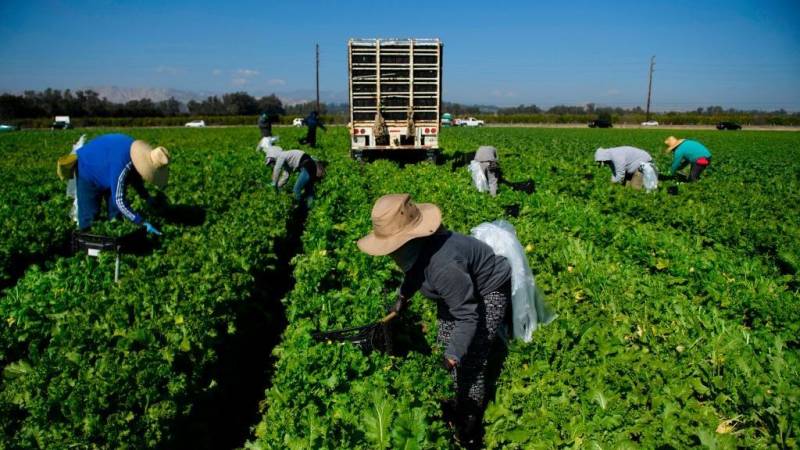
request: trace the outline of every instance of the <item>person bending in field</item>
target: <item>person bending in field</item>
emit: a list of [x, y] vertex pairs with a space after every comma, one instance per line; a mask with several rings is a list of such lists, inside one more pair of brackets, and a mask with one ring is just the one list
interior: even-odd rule
[[486, 177], [488, 182], [489, 190], [490, 195], [493, 197], [497, 195], [497, 189], [500, 176], [500, 171], [498, 162], [497, 149], [492, 146], [480, 146], [476, 152], [474, 159], [474, 161], [478, 162]]
[[283, 151], [279, 146], [270, 146], [266, 151], [265, 165], [274, 165], [272, 176], [272, 184], [276, 191], [285, 185], [288, 180], [290, 171], [299, 173], [293, 189], [294, 196], [297, 201], [304, 200], [304, 204], [310, 208], [314, 198], [314, 185], [316, 181], [324, 176], [324, 168], [321, 163], [316, 161], [303, 151], [299, 150], [293, 150]]
[[405, 274], [391, 311], [399, 313], [405, 309], [412, 296], [418, 291], [428, 298], [436, 301], [438, 309], [438, 342], [443, 348], [443, 364], [452, 376], [455, 386], [455, 398], [449, 402], [455, 413], [456, 439], [471, 448], [480, 444], [480, 427], [486, 402], [486, 381], [488, 361], [498, 336], [498, 330], [505, 321], [510, 308], [511, 288], [511, 266], [504, 257], [496, 255], [490, 247], [476, 238], [447, 230], [441, 224], [441, 211], [433, 204], [415, 204], [408, 194], [391, 194], [379, 198], [374, 205], [371, 215], [373, 231], [358, 241], [358, 247], [365, 253], [375, 256], [389, 255]]
[[625, 185], [638, 190], [643, 188], [644, 180], [642, 169], [642, 164], [650, 164], [653, 158], [644, 150], [629, 146], [620, 146], [622, 147], [604, 148], [598, 148], [595, 153], [594, 160], [601, 165], [606, 165], [610, 167], [612, 173], [611, 182]]
[[688, 182], [692, 182], [698, 180], [705, 169], [710, 165], [711, 159], [711, 152], [702, 144], [696, 140], [680, 139], [670, 136], [664, 142], [667, 146], [665, 153], [673, 152], [673, 161], [671, 166], [670, 175], [674, 176], [682, 169], [688, 165], [691, 165], [688, 178]]
[[326, 129], [319, 116], [317, 111], [312, 111], [304, 120], [308, 128], [306, 137], [300, 139], [300, 143], [305, 145], [306, 144], [312, 147], [312, 148], [316, 147], [316, 130], [318, 126], [324, 130]]
[[82, 230], [88, 229], [92, 224], [98, 211], [102, 196], [107, 199], [108, 213], [109, 219], [115, 219], [121, 214], [126, 218], [137, 224], [145, 227], [148, 233], [160, 235], [160, 231], [132, 210], [125, 198], [126, 189], [130, 185], [149, 205], [154, 202], [144, 186], [143, 180], [163, 189], [167, 184], [169, 171], [169, 152], [163, 147], [152, 148], [148, 143], [123, 134], [107, 134], [95, 138], [77, 150], [77, 167], [76, 178], [78, 227]]

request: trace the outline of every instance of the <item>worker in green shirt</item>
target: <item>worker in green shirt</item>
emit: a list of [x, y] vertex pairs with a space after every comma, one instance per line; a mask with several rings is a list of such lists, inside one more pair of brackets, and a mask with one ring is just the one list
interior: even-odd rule
[[697, 141], [688, 139], [678, 139], [673, 136], [669, 136], [664, 142], [667, 146], [665, 153], [674, 152], [673, 157], [673, 161], [671, 166], [670, 175], [673, 176], [687, 165], [692, 164], [687, 181], [691, 182], [698, 180], [703, 171], [710, 165], [711, 157], [711, 153], [704, 145]]

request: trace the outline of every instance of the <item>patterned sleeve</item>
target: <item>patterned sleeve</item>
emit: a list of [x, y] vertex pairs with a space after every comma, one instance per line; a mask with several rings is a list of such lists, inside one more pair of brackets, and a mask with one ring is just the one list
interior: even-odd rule
[[116, 206], [123, 215], [123, 216], [139, 225], [143, 222], [143, 218], [132, 210], [125, 198], [125, 184], [128, 175], [132, 169], [132, 162], [129, 162], [123, 169], [117, 179], [116, 183], [112, 186], [112, 190], [111, 194]]

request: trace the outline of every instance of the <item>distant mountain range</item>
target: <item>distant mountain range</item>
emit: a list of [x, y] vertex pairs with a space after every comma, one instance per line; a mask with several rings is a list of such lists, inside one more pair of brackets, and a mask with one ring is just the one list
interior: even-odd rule
[[[198, 101], [203, 100], [210, 96], [221, 96], [225, 93], [204, 91], [190, 91], [167, 88], [132, 88], [113, 86], [89, 86], [80, 90], [92, 90], [98, 93], [100, 97], [104, 97], [114, 103], [123, 103], [133, 100], [139, 100], [147, 98], [155, 102], [166, 100], [172, 97], [183, 103], [187, 103], [192, 100]], [[274, 92], [279, 97], [284, 104], [290, 105], [312, 101], [317, 97], [315, 91], [308, 89], [283, 92]], [[329, 91], [320, 91], [320, 101], [327, 103], [344, 103], [348, 101], [346, 93]], [[274, 93], [265, 91], [263, 92], [249, 92], [252, 96], [259, 97]]]

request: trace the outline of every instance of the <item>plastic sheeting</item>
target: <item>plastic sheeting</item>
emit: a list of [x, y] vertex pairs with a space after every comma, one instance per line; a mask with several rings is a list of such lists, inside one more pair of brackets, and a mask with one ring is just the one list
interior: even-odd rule
[[643, 175], [643, 184], [644, 188], [647, 192], [651, 192], [657, 189], [658, 183], [658, 175], [656, 169], [652, 163], [642, 163], [641, 168]]
[[[73, 205], [70, 212], [70, 218], [77, 223], [78, 221], [77, 211], [78, 207], [77, 194], [77, 185], [75, 176], [67, 181], [66, 196], [73, 198]], [[71, 153], [74, 154], [85, 144], [86, 136], [85, 134], [82, 134], [78, 140], [73, 145]]]
[[536, 284], [534, 276], [529, 266], [524, 250], [517, 237], [514, 227], [508, 221], [498, 220], [491, 223], [483, 223], [472, 229], [471, 233], [474, 237], [490, 246], [497, 255], [505, 257], [511, 265], [512, 273], [512, 308], [513, 336], [527, 342], [531, 342], [533, 332], [541, 326], [547, 325], [554, 320], [557, 316], [546, 303], [544, 295]]
[[470, 171], [474, 185], [479, 192], [487, 192], [489, 189], [488, 180], [485, 174], [478, 161], [472, 161], [470, 163], [468, 169]]
[[[256, 149], [261, 151], [267, 154], [267, 151], [271, 148], [273, 148], [273, 144], [279, 140], [279, 136], [271, 136], [267, 137], [263, 137], [259, 142]], [[274, 147], [277, 148], [281, 147]]]

